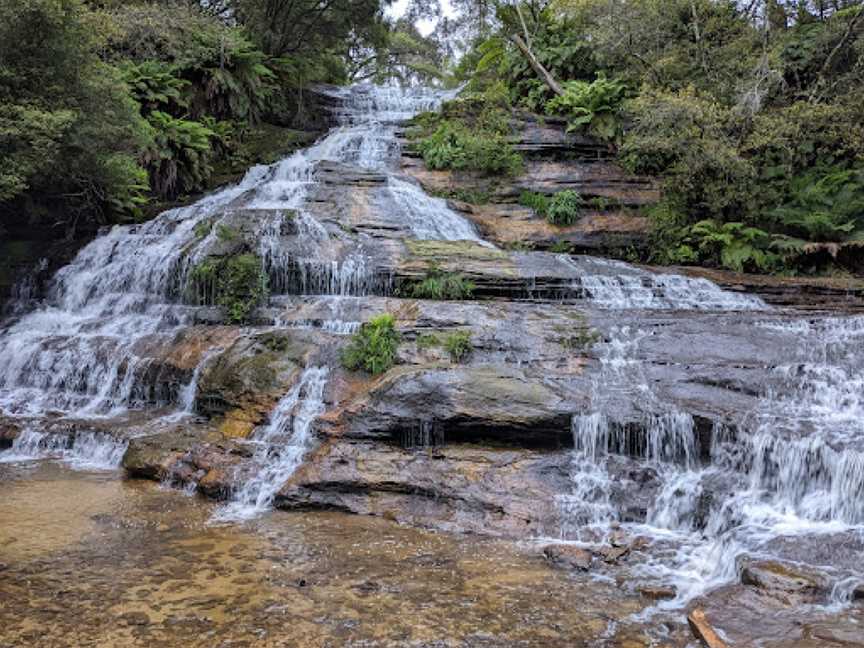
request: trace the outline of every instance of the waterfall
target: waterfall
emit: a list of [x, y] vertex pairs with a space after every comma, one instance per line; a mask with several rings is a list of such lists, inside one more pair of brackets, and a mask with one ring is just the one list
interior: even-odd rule
[[14, 440], [11, 449], [0, 455], [0, 463], [15, 463], [47, 459], [54, 459], [62, 461], [77, 469], [96, 470], [113, 470], [119, 467], [128, 445], [126, 441], [107, 434], [89, 431], [77, 432], [69, 435], [40, 432], [27, 426]]
[[233, 493], [230, 503], [220, 509], [214, 519], [222, 521], [248, 519], [257, 515], [269, 508], [276, 494], [299, 466], [311, 443], [311, 431], [315, 418], [324, 411], [323, 396], [329, 371], [321, 366], [305, 370], [295, 386], [281, 399], [270, 416], [269, 424], [255, 432], [252, 441], [256, 448], [252, 462], [255, 472]]
[[[596, 350], [601, 363], [594, 380], [593, 412], [573, 416], [574, 450], [571, 471], [574, 489], [558, 498], [564, 537], [582, 541], [586, 527], [604, 534], [621, 521], [621, 503], [613, 495], [615, 485], [622, 486], [618, 465], [640, 464], [651, 469], [659, 485], [643, 523], [630, 523], [633, 533], [652, 536], [661, 546], [633, 570], [636, 575], [676, 586], [677, 598], [657, 604], [662, 608], [680, 608], [705, 591], [737, 579], [737, 557], [748, 552], [765, 556], [765, 544], [777, 537], [815, 536], [853, 530], [864, 532], [864, 378], [864, 316], [791, 322], [758, 322], [758, 328], [796, 336], [797, 347], [790, 350], [790, 363], [776, 368], [777, 385], [766, 385], [757, 407], [734, 426], [714, 425], [708, 457], [697, 449], [693, 418], [673, 410], [658, 414], [650, 410], [670, 407], [650, 388], [650, 381], [633, 358], [645, 334], [627, 327], [611, 328], [611, 337]], [[606, 414], [620, 393], [635, 397], [648, 412], [617, 423]], [[845, 583], [860, 582], [864, 573], [840, 573], [834, 587], [840, 600]]]
[[601, 308], [618, 310], [633, 309], [658, 310], [704, 310], [709, 311], [768, 310], [768, 306], [758, 297], [726, 291], [707, 279], [686, 277], [673, 274], [655, 274], [619, 261], [587, 257], [576, 260], [563, 254], [560, 260], [580, 275], [572, 288], [581, 291], [591, 303]]
[[[358, 295], [389, 290], [390, 276], [382, 277], [363, 244], [339, 239], [309, 212], [306, 202], [317, 185], [316, 168], [322, 161], [336, 162], [382, 173], [388, 178], [382, 190], [394, 208], [387, 218], [406, 228], [410, 237], [479, 240], [473, 226], [446, 206], [445, 201], [431, 198], [396, 173], [399, 158], [398, 123], [421, 111], [433, 109], [455, 93], [422, 89], [404, 89], [359, 85], [337, 91], [342, 99], [338, 126], [312, 146], [270, 166], [254, 166], [239, 183], [216, 192], [187, 207], [171, 210], [144, 224], [116, 226], [83, 248], [72, 263], [59, 271], [50, 284], [43, 304], [0, 331], [0, 412], [16, 415], [40, 415], [53, 410], [93, 417], [116, 416], [131, 407], [172, 404], [146, 401], [141, 394], [164, 393], [173, 404], [185, 409], [187, 394], [145, 388], [150, 353], [167, 344], [195, 319], [195, 307], [187, 305], [191, 271], [218, 242], [220, 220], [236, 209], [260, 210], [266, 216], [254, 235], [273, 291], [300, 294]], [[301, 249], [288, 251], [279, 236], [289, 211], [296, 219]], [[11, 312], [22, 311], [32, 295], [23, 288]]]

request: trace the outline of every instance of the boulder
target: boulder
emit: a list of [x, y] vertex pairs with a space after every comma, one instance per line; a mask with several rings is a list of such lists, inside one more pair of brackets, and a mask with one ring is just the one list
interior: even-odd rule
[[825, 574], [813, 568], [772, 560], [750, 560], [746, 559], [742, 561], [741, 580], [742, 584], [751, 586], [772, 594], [781, 596], [798, 595], [813, 599], [824, 597], [830, 590], [829, 580]]
[[549, 545], [543, 548], [543, 553], [546, 559], [554, 566], [585, 571], [590, 569], [594, 558], [590, 552], [582, 548], [570, 545]]

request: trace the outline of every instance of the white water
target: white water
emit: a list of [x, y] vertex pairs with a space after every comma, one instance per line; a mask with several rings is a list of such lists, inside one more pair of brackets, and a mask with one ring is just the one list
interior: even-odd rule
[[[618, 476], [610, 462], [614, 457], [626, 457], [655, 471], [661, 484], [643, 524], [624, 524], [635, 535], [647, 535], [655, 540], [649, 558], [633, 569], [635, 576], [676, 586], [677, 598], [657, 604], [659, 608], [679, 608], [707, 590], [738, 579], [737, 560], [741, 555], [771, 556], [771, 542], [782, 537], [802, 538], [804, 542], [819, 542], [818, 536], [853, 531], [864, 534], [864, 382], [864, 317], [822, 319], [807, 323], [765, 322], [759, 327], [794, 336], [788, 364], [775, 369], [779, 386], [767, 386], [756, 410], [743, 417], [735, 429], [715, 425], [708, 462], [700, 459], [693, 419], [682, 413], [644, 414], [628, 425], [614, 423], [603, 413], [622, 393], [639, 400], [648, 410], [664, 407], [636, 362], [628, 361], [645, 335], [628, 329], [613, 329], [613, 336], [599, 351], [601, 366], [594, 387], [594, 412], [574, 417], [573, 491], [559, 499], [565, 537], [578, 540], [603, 538], [622, 518], [612, 495]], [[830, 602], [836, 604], [853, 584], [864, 581], [864, 567], [856, 573], [839, 573]]]
[[576, 288], [582, 288], [586, 297], [596, 306], [607, 309], [686, 310], [721, 310], [726, 311], [749, 310], [768, 310], [768, 306], [758, 297], [726, 291], [706, 279], [692, 278], [671, 274], [658, 274], [642, 270], [618, 261], [586, 257], [580, 265], [568, 257], [562, 257], [564, 262], [577, 269], [579, 277]]
[[311, 445], [311, 432], [314, 421], [324, 410], [323, 396], [329, 372], [327, 368], [319, 367], [305, 370], [295, 386], [281, 399], [272, 413], [268, 425], [256, 431], [250, 441], [256, 446], [252, 463], [255, 472], [251, 477], [247, 477], [241, 487], [233, 493], [230, 503], [220, 508], [214, 518], [219, 521], [241, 520], [251, 518], [270, 508], [276, 494], [299, 466]]
[[[84, 248], [73, 262], [57, 274], [44, 303], [28, 314], [13, 308], [18, 319], [0, 332], [0, 414], [39, 414], [54, 410], [95, 417], [115, 416], [129, 408], [169, 404], [190, 412], [204, 357], [185, 386], [165, 394], [146, 382], [153, 354], [194, 321], [195, 307], [186, 304], [190, 270], [218, 243], [219, 222], [236, 209], [264, 210], [255, 236], [274, 292], [342, 297], [386, 290], [387, 283], [363, 241], [347, 240], [331, 222], [320, 222], [309, 205], [321, 162], [346, 164], [380, 175], [382, 218], [410, 238], [482, 241], [468, 222], [396, 170], [399, 154], [396, 122], [436, 106], [446, 94], [360, 86], [340, 91], [345, 101], [341, 125], [313, 146], [271, 166], [251, 168], [242, 182], [142, 225], [116, 227]], [[778, 384], [737, 435], [717, 432], [707, 466], [698, 458], [693, 419], [658, 399], [633, 356], [645, 333], [621, 327], [603, 347], [591, 410], [574, 418], [573, 490], [559, 501], [567, 530], [606, 529], [621, 517], [613, 496], [612, 464], [622, 454], [656, 471], [662, 484], [643, 525], [634, 525], [634, 533], [650, 533], [660, 548], [642, 568], [646, 578], [674, 583], [680, 596], [666, 606], [679, 606], [706, 589], [735, 578], [735, 557], [781, 535], [838, 532], [864, 524], [862, 373], [864, 324], [860, 318], [793, 325], [807, 354], [777, 369]], [[265, 511], [310, 449], [313, 423], [322, 410], [326, 368], [307, 369], [254, 437], [253, 478], [246, 480], [219, 514], [219, 519], [243, 519]], [[598, 308], [624, 310], [769, 310], [759, 298], [724, 291], [706, 280], [650, 273], [622, 263], [586, 258], [577, 261], [563, 260], [578, 271], [574, 285]], [[85, 432], [71, 441], [29, 429], [1, 459], [7, 461], [55, 458], [84, 466], [116, 467], [125, 444]], [[712, 478], [733, 476], [741, 485], [712, 506], [696, 529], [697, 507]], [[625, 428], [606, 415], [619, 396], [630, 396], [644, 407]], [[336, 317], [320, 321], [321, 328], [344, 334], [356, 330], [359, 320]], [[300, 234], [297, 249], [285, 247], [281, 232], [290, 218]], [[428, 431], [422, 427], [420, 439], [406, 439], [406, 446], [431, 443]], [[765, 322], [765, 328], [788, 331], [786, 322]], [[33, 300], [29, 286], [21, 286], [21, 303]], [[850, 589], [838, 582], [838, 593]]]
[[107, 434], [92, 432], [78, 432], [72, 435], [44, 433], [26, 427], [14, 440], [11, 449], [0, 454], [0, 463], [17, 463], [48, 459], [60, 460], [77, 469], [86, 470], [114, 470], [118, 468], [128, 445], [125, 440], [118, 439]]
[[[168, 211], [144, 225], [116, 226], [81, 250], [74, 261], [57, 273], [44, 303], [0, 332], [0, 413], [38, 415], [52, 410], [88, 416], [116, 416], [131, 407], [174, 404], [185, 408], [187, 394], [166, 391], [167, 402], [151, 402], [150, 396], [164, 392], [144, 384], [152, 354], [193, 322], [195, 309], [182, 303], [188, 296], [190, 271], [218, 241], [220, 220], [230, 211], [242, 208], [270, 210], [256, 234], [260, 251], [274, 291], [284, 290], [304, 294], [367, 294], [377, 288], [386, 288], [390, 278], [380, 278], [362, 243], [345, 252], [344, 246], [329, 245], [334, 234], [309, 214], [304, 205], [315, 184], [315, 165], [326, 160], [351, 164], [388, 174], [391, 203], [402, 205], [387, 217], [408, 226], [409, 234], [419, 238], [478, 239], [472, 227], [442, 201], [431, 198], [393, 171], [399, 151], [395, 122], [436, 106], [449, 94], [435, 91], [357, 86], [342, 91], [345, 102], [342, 123], [316, 144], [270, 167], [253, 167], [238, 185], [223, 189], [188, 207]], [[289, 211], [294, 211], [304, 249], [288, 252], [279, 234]]]

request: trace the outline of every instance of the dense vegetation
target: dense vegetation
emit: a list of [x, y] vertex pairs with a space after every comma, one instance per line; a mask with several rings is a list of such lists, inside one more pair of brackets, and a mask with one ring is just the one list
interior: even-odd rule
[[313, 82], [343, 83], [353, 79], [380, 79], [384, 76], [428, 77], [438, 54], [408, 25], [386, 23], [380, 0], [339, 0], [327, 3], [305, 0], [0, 0], [0, 213], [0, 230], [20, 235], [51, 230], [54, 237], [93, 231], [97, 225], [145, 218], [161, 204], [216, 185], [257, 161], [268, 162], [305, 138], [293, 129], [315, 127], [321, 113], [310, 106], [305, 88]]
[[[860, 270], [864, 233], [864, 70], [864, 4], [861, 0], [813, 1], [802, 0], [741, 2], [726, 0], [562, 0], [483, 3], [495, 11], [482, 13], [477, 2], [457, 2], [475, 21], [469, 49], [456, 71], [456, 82], [468, 82], [459, 101], [442, 113], [432, 130], [427, 116], [420, 151], [433, 168], [472, 168], [494, 172], [503, 170], [485, 150], [506, 151], [506, 126], [487, 127], [475, 107], [482, 102], [493, 115], [519, 108], [565, 118], [570, 128], [606, 140], [627, 170], [661, 178], [664, 198], [650, 213], [653, 222], [652, 261], [664, 263], [698, 263], [752, 271], [810, 272], [842, 267]], [[572, 201], [549, 219], [566, 224], [579, 204]], [[463, 133], [488, 141], [489, 145], [464, 141]]]

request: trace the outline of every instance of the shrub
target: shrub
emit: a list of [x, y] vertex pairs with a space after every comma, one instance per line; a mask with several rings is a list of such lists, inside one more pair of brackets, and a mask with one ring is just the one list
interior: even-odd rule
[[555, 97], [545, 104], [546, 113], [564, 115], [568, 120], [568, 131], [584, 130], [602, 139], [611, 140], [616, 138], [620, 129], [619, 110], [627, 92], [626, 87], [622, 82], [599, 76], [594, 82], [588, 82], [579, 80], [566, 82], [563, 86], [564, 94]]
[[531, 208], [537, 216], [545, 217], [546, 215], [549, 204], [549, 198], [543, 194], [529, 191], [524, 191], [520, 194], [519, 203], [524, 206]]
[[453, 362], [461, 362], [467, 358], [473, 350], [473, 346], [471, 340], [471, 333], [468, 331], [459, 331], [449, 334], [444, 341], [444, 347], [449, 354]]
[[463, 300], [471, 298], [476, 287], [474, 283], [464, 278], [461, 274], [444, 272], [433, 268], [425, 279], [411, 286], [410, 291], [411, 298], [419, 299], [452, 300]]
[[571, 190], [565, 190], [555, 194], [549, 201], [546, 211], [546, 217], [548, 222], [554, 225], [563, 226], [568, 226], [573, 224], [579, 219], [584, 202], [582, 198], [578, 192]]
[[359, 332], [353, 336], [348, 346], [343, 350], [341, 358], [344, 367], [352, 371], [362, 370], [375, 375], [383, 373], [390, 369], [395, 363], [397, 350], [400, 338], [395, 328], [395, 319], [393, 315], [384, 313], [373, 318], [368, 322], [363, 324]]
[[416, 145], [429, 169], [438, 170], [444, 169], [477, 171], [487, 174], [516, 174], [522, 169], [522, 157], [513, 150], [507, 138], [499, 133], [481, 130], [473, 130], [457, 120], [443, 120], [433, 133], [421, 139]]
[[196, 303], [217, 305], [225, 308], [229, 320], [235, 323], [244, 323], [249, 315], [268, 295], [267, 279], [260, 258], [253, 254], [242, 254], [220, 259], [206, 259], [195, 266], [191, 272], [190, 296]]

